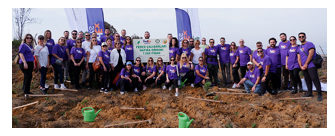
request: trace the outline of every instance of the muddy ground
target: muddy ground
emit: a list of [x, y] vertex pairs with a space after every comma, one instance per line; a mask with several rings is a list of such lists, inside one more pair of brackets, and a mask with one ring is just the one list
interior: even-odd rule
[[[119, 124], [136, 121], [141, 121], [149, 119], [153, 120], [152, 124], [145, 123], [121, 126], [119, 127], [138, 128], [178, 128], [178, 112], [184, 112], [192, 119], [194, 119], [190, 127], [195, 128], [225, 128], [229, 127], [238, 128], [248, 128], [252, 127], [263, 128], [303, 128], [307, 127], [314, 128], [327, 128], [327, 93], [323, 91], [323, 101], [319, 102], [316, 101], [317, 92], [314, 92], [314, 98], [302, 100], [278, 100], [282, 98], [301, 97], [303, 93], [299, 93], [293, 95], [288, 92], [281, 93], [276, 96], [272, 96], [268, 94], [262, 97], [254, 94], [244, 95], [237, 95], [217, 94], [213, 96], [206, 96], [207, 93], [201, 88], [192, 88], [188, 86], [180, 90], [179, 97], [174, 96], [174, 91], [163, 90], [159, 88], [152, 89], [150, 87], [145, 91], [138, 93], [129, 92], [124, 95], [120, 95], [118, 90], [106, 94], [100, 93], [98, 89], [89, 90], [83, 89], [78, 92], [62, 91], [53, 90], [52, 94], [64, 94], [64, 96], [58, 97], [33, 97], [26, 100], [21, 90], [23, 78], [23, 75], [16, 64], [12, 64], [12, 107], [18, 106], [37, 101], [40, 103], [30, 106], [12, 110], [12, 128], [100, 128], [110, 124]], [[103, 109], [95, 119], [95, 122], [89, 123], [83, 121], [83, 116], [80, 110], [85, 107], [92, 107], [96, 110]], [[33, 93], [40, 94], [38, 89], [39, 85], [40, 73], [34, 72], [31, 88]], [[223, 103], [208, 102], [196, 100], [187, 99], [184, 97], [192, 97], [222, 101]], [[50, 70], [47, 76], [47, 83], [53, 89], [53, 75]], [[120, 107], [132, 107], [143, 108], [145, 106], [149, 109], [145, 110], [121, 110]], [[320, 80], [327, 83], [327, 74], [324, 74]], [[225, 89], [212, 88], [215, 91], [225, 92]], [[75, 88], [68, 83], [65, 83], [68, 88]], [[326, 68], [322, 70], [326, 72]], [[222, 76], [218, 77], [222, 80]]]

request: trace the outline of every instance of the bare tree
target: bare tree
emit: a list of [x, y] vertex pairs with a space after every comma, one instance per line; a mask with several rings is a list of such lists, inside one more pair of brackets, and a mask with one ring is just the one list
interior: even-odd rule
[[34, 18], [30, 17], [30, 13], [32, 12], [32, 8], [14, 8], [13, 11], [13, 15], [15, 27], [13, 28], [17, 27], [17, 30], [14, 29], [16, 38], [19, 40], [22, 40], [23, 36], [23, 32], [26, 25], [36, 23], [40, 23], [40, 20], [38, 18]]

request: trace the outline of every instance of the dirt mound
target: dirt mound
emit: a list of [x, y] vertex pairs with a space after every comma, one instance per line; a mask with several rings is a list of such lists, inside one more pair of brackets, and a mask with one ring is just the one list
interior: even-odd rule
[[[301, 97], [302, 93], [292, 95], [288, 92], [281, 93], [276, 96], [272, 96], [268, 94], [262, 97], [254, 94], [246, 95], [238, 95], [216, 94], [213, 96], [206, 96], [207, 92], [200, 88], [187, 87], [180, 89], [179, 97], [174, 97], [174, 91], [163, 90], [159, 88], [150, 89], [137, 93], [129, 92], [124, 95], [120, 95], [119, 90], [111, 92], [107, 94], [101, 93], [96, 89], [91, 90], [83, 89], [78, 92], [60, 91], [53, 90], [52, 94], [65, 94], [61, 97], [35, 97], [25, 100], [23, 94], [19, 91], [22, 86], [23, 75], [17, 65], [13, 65], [13, 84], [12, 105], [14, 107], [37, 101], [40, 103], [30, 106], [13, 110], [12, 109], [13, 127], [28, 128], [96, 128], [100, 128], [110, 124], [119, 124], [150, 119], [154, 120], [152, 124], [145, 123], [121, 126], [119, 127], [144, 128], [178, 128], [178, 112], [184, 112], [193, 120], [190, 127], [197, 128], [220, 128], [225, 127], [244, 128], [248, 127], [271, 128], [287, 128], [318, 127], [327, 128], [327, 93], [323, 92], [323, 101], [317, 102], [315, 97], [311, 99], [301, 100], [288, 100], [280, 101], [279, 98]], [[85, 107], [93, 107], [95, 111], [102, 110], [95, 119], [95, 122], [88, 123], [83, 121], [83, 117], [81, 110]], [[34, 72], [33, 75], [37, 74], [32, 82], [32, 92], [37, 94], [40, 93], [38, 89], [40, 75]], [[185, 97], [191, 97], [214, 100], [223, 101], [223, 103], [218, 103], [187, 99]], [[133, 107], [142, 108], [146, 106], [148, 110], [122, 110], [121, 107]], [[49, 72], [47, 82], [49, 85], [53, 83], [51, 72]], [[75, 88], [67, 83], [66, 83], [67, 88]], [[217, 91], [226, 92], [225, 88]]]

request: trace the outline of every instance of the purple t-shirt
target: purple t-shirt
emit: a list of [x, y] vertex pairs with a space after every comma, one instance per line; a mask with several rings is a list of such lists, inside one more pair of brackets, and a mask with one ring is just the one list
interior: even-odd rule
[[145, 72], [145, 67], [142, 67], [142, 71], [140, 71], [140, 67], [138, 66], [133, 65], [135, 66], [133, 66], [134, 74], [138, 75], [136, 76], [140, 76], [140, 75], [144, 70]]
[[50, 40], [47, 40], [46, 46], [48, 47], [48, 51], [51, 52], [52, 52], [53, 48], [53, 47], [55, 44], [53, 39], [48, 39]]
[[239, 52], [240, 62], [240, 66], [246, 66], [249, 61], [250, 63], [250, 56], [248, 56], [252, 54], [252, 53], [250, 48], [246, 46], [245, 45], [242, 49], [241, 45], [237, 50]]
[[[19, 49], [19, 53], [22, 53], [27, 63], [28, 62], [33, 62], [34, 60], [33, 53], [34, 55], [34, 48], [31, 46], [27, 44], [24, 43], [20, 45]], [[23, 63], [20, 57], [19, 63]]]
[[[257, 80], [257, 78], [261, 76], [261, 74], [259, 70], [260, 69], [254, 68], [254, 69], [251, 73], [250, 69], [249, 72], [248, 70], [244, 78], [246, 78], [250, 80], [251, 82], [255, 84]], [[260, 81], [259, 80], [258, 84], [262, 83]]]
[[125, 45], [126, 60], [132, 60], [133, 62], [134, 58], [133, 45]]
[[220, 63], [224, 64], [225, 63], [229, 63], [230, 61], [229, 57], [230, 55], [230, 45], [228, 44], [223, 45], [223, 47], [221, 44], [217, 44], [219, 45], [215, 45], [217, 46], [219, 51], [219, 55]]
[[71, 48], [76, 45], [76, 40], [70, 39], [67, 41], [67, 48], [70, 52], [71, 50]]
[[73, 55], [73, 58], [76, 59], [83, 59], [81, 58], [86, 57], [85, 50], [83, 48], [79, 48], [73, 47], [71, 50], [70, 55]]
[[[253, 53], [253, 54], [252, 58], [255, 59], [256, 62], [260, 62], [258, 61], [259, 57], [257, 50], [257, 48]], [[263, 49], [264, 54], [266, 51], [266, 49]], [[256, 66], [254, 67], [258, 69], [258, 66], [254, 65]]]
[[232, 65], [234, 64], [236, 60], [239, 55], [239, 52], [237, 51], [235, 51], [235, 54], [232, 50], [229, 55], [230, 57], [230, 61]]
[[[130, 71], [128, 71], [124, 68], [123, 67], [120, 73], [119, 78], [116, 84], [118, 85], [118, 84], [122, 78], [120, 77], [122, 76], [130, 78]], [[129, 80], [126, 80], [126, 82], [129, 82]]]
[[178, 62], [177, 65], [180, 70], [179, 73], [186, 73], [190, 71], [191, 64], [190, 63], [188, 67], [187, 64], [188, 63], [183, 63], [181, 70], [180, 67], [180, 62]]
[[[55, 44], [53, 47], [52, 52], [52, 54], [56, 54], [56, 55], [64, 60], [66, 59], [64, 57], [66, 53], [65, 48], [66, 50], [66, 46], [60, 46], [59, 44]], [[50, 62], [51, 60], [51, 62], [49, 63], [54, 64], [57, 58], [52, 55]]]
[[263, 72], [264, 74], [265, 72], [267, 64], [268, 65], [270, 65], [269, 72], [276, 73], [276, 68], [274, 66], [270, 57], [264, 54], [264, 57], [263, 58], [259, 57], [258, 62], [261, 66], [262, 64]]
[[120, 41], [124, 43], [125, 43], [126, 37], [125, 35], [124, 39], [121, 35], [120, 37]]
[[[102, 42], [105, 42], [108, 37], [105, 35], [104, 36], [100, 38], [101, 43]], [[114, 37], [110, 35], [109, 37], [113, 40], [111, 41], [114, 41]]]
[[[206, 76], [207, 68], [204, 64], [202, 68], [200, 65], [196, 65], [195, 69], [196, 70], [194, 71], [199, 70], [199, 73], [204, 76]], [[196, 84], [202, 81], [203, 79], [203, 78], [196, 74], [195, 75], [195, 82], [194, 83]]]
[[168, 75], [168, 79], [170, 80], [174, 79], [178, 79], [177, 72], [177, 65], [171, 66], [172, 65], [168, 65], [166, 68], [166, 71]]
[[292, 70], [296, 68], [300, 68], [298, 62], [297, 57], [298, 45], [294, 47], [291, 46], [290, 49], [287, 50], [288, 62], [287, 61], [288, 69], [291, 70]]
[[182, 53], [186, 53], [186, 54], [188, 58], [191, 54], [190, 50], [188, 49], [190, 48], [183, 49], [185, 48], [181, 48], [179, 49], [177, 54], [181, 55]]
[[291, 46], [291, 45], [290, 41], [285, 42], [287, 43], [281, 42], [279, 43], [278, 47], [280, 48], [281, 60], [281, 65], [286, 65], [286, 58], [288, 51], [288, 50]]
[[153, 65], [153, 67], [146, 66], [146, 75], [149, 76], [154, 72], [157, 72], [157, 69], [156, 65]]
[[314, 62], [313, 64], [313, 60], [316, 56], [316, 52], [315, 45], [311, 42], [307, 42], [303, 45], [300, 45], [298, 48], [298, 52], [296, 53], [300, 54], [300, 55], [302, 66], [306, 63], [309, 53], [310, 48], [311, 49], [315, 49], [314, 52], [314, 54], [311, 61], [309, 63], [307, 67], [308, 68], [315, 67]]
[[177, 52], [178, 54], [178, 48], [176, 47], [169, 47], [169, 59], [173, 56], [175, 59], [176, 57]]
[[101, 50], [100, 52], [99, 50], [98, 57], [102, 57], [102, 61], [103, 61], [105, 65], [109, 65], [110, 58], [110, 54], [109, 51], [104, 52], [104, 51]]
[[[217, 57], [214, 57], [218, 55], [218, 47], [216, 46], [212, 46], [214, 47], [209, 46], [208, 50], [206, 47], [204, 55], [207, 55], [207, 58], [206, 63], [214, 65], [218, 65]], [[208, 56], [213, 56], [212, 59]]]
[[163, 66], [159, 67], [157, 67], [158, 71], [158, 75], [161, 74], [161, 73], [166, 71], [166, 67], [164, 63]]
[[277, 46], [273, 47], [275, 48], [270, 47], [267, 49], [265, 54], [271, 58], [272, 62], [272, 63], [275, 67], [276, 68], [281, 68], [281, 57], [280, 48]]

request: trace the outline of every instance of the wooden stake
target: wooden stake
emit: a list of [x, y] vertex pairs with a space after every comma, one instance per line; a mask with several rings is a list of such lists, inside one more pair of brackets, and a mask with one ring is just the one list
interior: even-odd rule
[[56, 90], [60, 90], [69, 91], [73, 91], [78, 92], [78, 90], [74, 89], [66, 89], [54, 88]]
[[205, 101], [213, 102], [224, 103], [222, 101], [218, 101], [214, 100], [203, 99], [191, 97], [185, 97], [188, 99], [200, 100]]
[[142, 123], [145, 122], [149, 122], [147, 123], [152, 124], [152, 120], [150, 119], [148, 120], [141, 121], [133, 122], [132, 122], [120, 124], [106, 125], [105, 128], [107, 127], [120, 126], [132, 124]]
[[278, 99], [281, 100], [298, 100], [309, 99], [313, 97], [298, 97], [296, 98], [288, 98]]
[[242, 92], [246, 90], [242, 89], [238, 89], [224, 88], [219, 88], [220, 91], [221, 89], [224, 90], [238, 92]]
[[23, 105], [12, 108], [13, 110], [16, 109], [24, 107], [38, 103], [38, 101], [35, 101], [35, 102]]
[[236, 94], [245, 95], [249, 95], [249, 93], [236, 93], [222, 92], [216, 92], [214, 93], [225, 94]]
[[64, 94], [26, 94], [24, 95], [29, 97], [30, 96], [36, 97], [40, 97], [51, 96], [49, 97], [54, 96], [64, 96]]
[[144, 108], [134, 108], [124, 107], [120, 107], [120, 109], [126, 110], [130, 109], [128, 110], [134, 110], [132, 109], [137, 110], [147, 110], [147, 107], [145, 105]]

